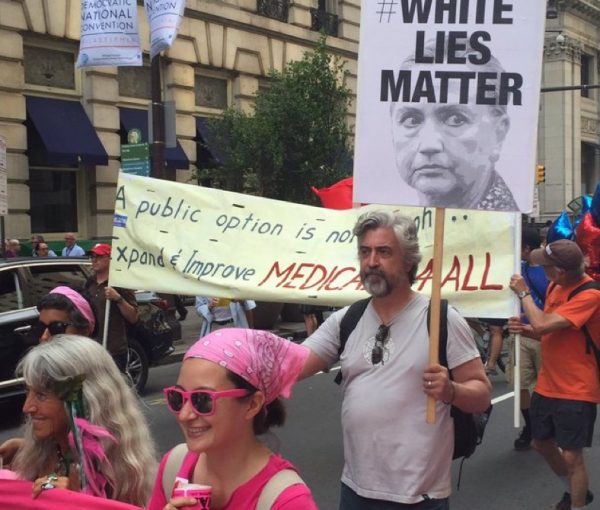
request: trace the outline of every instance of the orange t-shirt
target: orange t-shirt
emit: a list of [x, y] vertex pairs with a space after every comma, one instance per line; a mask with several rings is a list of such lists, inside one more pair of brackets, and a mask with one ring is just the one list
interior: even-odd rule
[[549, 286], [544, 309], [545, 313], [556, 313], [569, 321], [573, 326], [542, 335], [541, 350], [542, 363], [535, 390], [539, 394], [547, 397], [600, 403], [600, 373], [593, 352], [587, 353], [585, 337], [580, 328], [585, 324], [596, 346], [600, 347], [600, 291], [593, 289], [584, 290], [567, 302], [568, 295], [580, 285], [593, 279], [587, 277], [568, 287]]

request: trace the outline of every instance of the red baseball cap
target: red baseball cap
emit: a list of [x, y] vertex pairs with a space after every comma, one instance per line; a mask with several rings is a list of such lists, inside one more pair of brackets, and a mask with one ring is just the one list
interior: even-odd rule
[[98, 243], [92, 247], [89, 251], [88, 253], [90, 254], [94, 254], [100, 256], [110, 256], [111, 254], [111, 247], [109, 244], [103, 243]]

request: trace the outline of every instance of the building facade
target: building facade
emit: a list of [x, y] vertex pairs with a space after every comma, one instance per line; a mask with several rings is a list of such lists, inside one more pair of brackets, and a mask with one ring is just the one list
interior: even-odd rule
[[[150, 67], [147, 58], [143, 67], [99, 68], [75, 69], [80, 29], [80, 0], [0, 0], [0, 134], [7, 138], [8, 188], [9, 215], [5, 218], [5, 237], [28, 238], [31, 233], [43, 233], [49, 240], [62, 238], [62, 232], [75, 231], [81, 238], [96, 239], [110, 236], [121, 147], [131, 126], [147, 131], [146, 110], [150, 101]], [[189, 181], [202, 152], [202, 132], [205, 117], [213, 116], [233, 105], [248, 110], [258, 89], [268, 85], [269, 70], [282, 70], [287, 62], [298, 59], [318, 41], [320, 29], [328, 32], [328, 49], [347, 61], [347, 86], [355, 92], [361, 0], [187, 0], [185, 15], [177, 40], [161, 61], [164, 98], [175, 102], [178, 146], [167, 151], [167, 165], [175, 170], [177, 181]], [[538, 221], [555, 218], [575, 197], [592, 192], [600, 177], [600, 131], [599, 104], [600, 90], [543, 92], [539, 120], [538, 163], [546, 166], [546, 181], [537, 185], [539, 208]], [[547, 21], [542, 87], [565, 87], [583, 83], [598, 84], [600, 36], [600, 0], [556, 0], [559, 17]], [[138, 6], [141, 38], [146, 56], [149, 50], [148, 29], [140, 0]], [[349, 125], [354, 125], [354, 101], [349, 116]]]
[[[600, 180], [600, 125], [599, 121], [600, 89], [578, 90], [580, 89], [542, 92], [540, 109], [538, 139], [538, 163], [545, 165], [545, 182], [538, 185], [540, 213], [539, 220], [552, 220], [575, 199], [583, 194], [591, 194]], [[558, 15], [557, 19], [548, 19], [546, 25], [542, 90], [546, 88], [574, 87], [583, 84], [598, 85], [600, 68], [600, 0], [557, 0]]]
[[[62, 232], [74, 231], [82, 238], [96, 239], [110, 236], [121, 148], [129, 128], [136, 127], [147, 133], [147, 109], [150, 102], [150, 66], [75, 69], [80, 29], [80, 0], [0, 0], [0, 133], [7, 138], [8, 194], [9, 213], [5, 220], [5, 237], [28, 238], [31, 233], [43, 233], [49, 240], [62, 238]], [[355, 91], [360, 9], [360, 0], [187, 0], [185, 14], [177, 40], [161, 61], [164, 99], [176, 102], [177, 147], [166, 151], [167, 166], [175, 170], [177, 180], [184, 182], [191, 179], [201, 147], [203, 118], [216, 115], [232, 104], [248, 110], [259, 87], [268, 86], [269, 70], [282, 71], [286, 63], [314, 48], [321, 30], [327, 31], [329, 50], [347, 60], [347, 86]], [[140, 31], [145, 56], [149, 51], [148, 29], [141, 1], [137, 1]]]

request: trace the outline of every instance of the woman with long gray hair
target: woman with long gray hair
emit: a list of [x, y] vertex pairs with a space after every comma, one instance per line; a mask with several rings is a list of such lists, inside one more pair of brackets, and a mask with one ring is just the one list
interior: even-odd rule
[[23, 409], [26, 418], [23, 443], [15, 457], [11, 467], [21, 478], [33, 481], [34, 498], [42, 491], [58, 488], [69, 489], [141, 506], [145, 505], [152, 487], [156, 466], [154, 445], [146, 422], [137, 399], [108, 353], [95, 341], [80, 335], [56, 335], [51, 342], [42, 343], [32, 349], [18, 365], [17, 373], [24, 378], [27, 396]]

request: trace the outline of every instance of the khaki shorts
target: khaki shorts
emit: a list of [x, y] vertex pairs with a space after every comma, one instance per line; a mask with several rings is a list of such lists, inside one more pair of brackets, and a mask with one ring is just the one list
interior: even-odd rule
[[[537, 378], [541, 365], [540, 341], [529, 337], [521, 336], [520, 347], [520, 366], [521, 388], [532, 390], [536, 384]], [[513, 371], [514, 359], [514, 335], [509, 336], [509, 360], [505, 374], [510, 387], [514, 385]]]

